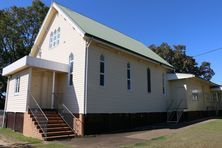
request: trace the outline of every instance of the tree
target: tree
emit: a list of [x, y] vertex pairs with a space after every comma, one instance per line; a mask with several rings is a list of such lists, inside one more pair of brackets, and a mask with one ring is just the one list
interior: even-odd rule
[[[29, 53], [33, 45], [35, 39], [42, 23], [45, 17], [48, 10], [48, 7], [43, 3], [39, 0], [34, 0], [31, 6], [25, 7], [18, 7], [14, 6], [9, 9], [0, 10], [0, 72], [2, 72], [3, 67], [7, 66], [8, 65], [26, 55]], [[0, 77], [0, 82], [1, 82], [3, 86], [0, 90], [0, 96], [1, 98], [6, 90], [6, 78], [1, 76]]]
[[210, 80], [215, 74], [213, 70], [212, 68], [211, 70], [211, 64], [210, 63], [205, 61], [204, 63], [203, 61], [200, 67], [200, 71], [201, 77], [207, 80]]
[[203, 62], [201, 66], [199, 68], [196, 61], [193, 57], [186, 55], [186, 46], [182, 45], [175, 45], [172, 47], [170, 46], [166, 43], [162, 43], [160, 46], [152, 45], [148, 47], [151, 49], [172, 65], [174, 66], [175, 70], [175, 72], [182, 73], [190, 73], [203, 78], [207, 80], [210, 80], [215, 73], [214, 72], [212, 68], [211, 70], [210, 63], [208, 62]]

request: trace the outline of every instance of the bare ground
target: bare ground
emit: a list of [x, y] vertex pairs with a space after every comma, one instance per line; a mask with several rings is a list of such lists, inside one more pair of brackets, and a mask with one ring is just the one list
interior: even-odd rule
[[29, 148], [33, 147], [28, 144], [27, 143], [18, 141], [12, 138], [6, 138], [5, 136], [1, 135], [1, 132], [0, 135], [0, 148]]

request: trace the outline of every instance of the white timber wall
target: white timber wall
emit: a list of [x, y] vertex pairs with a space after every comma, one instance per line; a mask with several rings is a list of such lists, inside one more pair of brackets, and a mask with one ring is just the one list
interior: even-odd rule
[[[201, 80], [195, 78], [191, 78], [189, 79], [185, 79], [169, 81], [170, 87], [170, 99], [179, 99], [184, 98], [185, 95], [187, 109], [184, 111], [206, 111], [208, 106], [209, 110], [210, 110], [214, 107], [215, 103], [211, 96], [210, 86], [209, 84], [204, 82]], [[198, 98], [197, 100], [193, 99], [192, 90], [198, 91]], [[180, 92], [179, 94], [178, 89], [181, 89], [185, 91], [182, 93]]]
[[31, 89], [32, 94], [40, 106], [40, 107], [44, 109], [49, 108], [51, 108], [51, 103], [52, 85], [52, 72], [42, 71], [33, 70], [32, 72], [32, 76]]
[[[199, 80], [195, 79], [188, 79], [187, 82], [188, 89], [187, 94], [188, 107], [188, 111], [206, 111], [208, 106], [209, 108], [210, 106], [209, 110], [213, 109], [214, 105], [215, 102], [212, 100], [211, 96], [210, 85]], [[192, 91], [193, 90], [198, 90], [198, 100], [193, 100]]]
[[[24, 70], [14, 75], [10, 78], [9, 85], [8, 96], [8, 100], [6, 110], [8, 112], [26, 112], [27, 103], [28, 87], [29, 74], [29, 70]], [[19, 93], [15, 94], [15, 81], [16, 77], [20, 77], [20, 89]]]
[[183, 79], [179, 80], [175, 80], [169, 81], [169, 90], [170, 92], [168, 106], [166, 107], [173, 108], [177, 108], [179, 103], [181, 102], [179, 101], [182, 101], [180, 105], [180, 108], [187, 108], [187, 84], [186, 79]]
[[[83, 113], [84, 109], [84, 89], [85, 67], [85, 53], [86, 43], [82, 36], [78, 33], [72, 25], [60, 14], [56, 14], [54, 19], [52, 21], [45, 38], [40, 48], [40, 52], [39, 52], [37, 57], [40, 58], [66, 64], [69, 64], [69, 57], [70, 53], [73, 53], [74, 57], [74, 68], [73, 66], [74, 72], [73, 79], [74, 85], [69, 87], [68, 82], [68, 74], [64, 75], [66, 76], [61, 78], [60, 80], [65, 82], [64, 90], [63, 94], [63, 103], [74, 113]], [[60, 38], [59, 45], [55, 47], [49, 49], [49, 45], [50, 33], [56, 29], [58, 29], [59, 26], [60, 28]]]
[[[167, 69], [164, 68], [159, 65], [151, 63], [134, 57], [115, 50], [113, 50], [95, 45], [89, 46], [88, 79], [87, 109], [87, 113], [122, 113], [157, 112], [166, 112], [166, 104], [169, 92], [167, 87], [166, 94], [165, 96], [162, 92], [162, 72], [166, 73]], [[100, 58], [101, 53], [105, 58], [105, 86], [99, 86]], [[131, 84], [132, 90], [127, 90], [127, 65], [128, 61], [131, 65]], [[151, 93], [148, 93], [147, 88], [147, 69], [149, 66], [151, 73]], [[166, 86], [169, 85], [165, 77]]]

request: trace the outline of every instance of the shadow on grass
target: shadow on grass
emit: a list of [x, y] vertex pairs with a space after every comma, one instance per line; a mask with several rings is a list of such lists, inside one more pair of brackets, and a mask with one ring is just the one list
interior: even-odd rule
[[114, 134], [122, 133], [122, 134], [130, 132], [148, 131], [150, 130], [167, 129], [178, 129], [182, 128], [195, 124], [212, 119], [222, 119], [222, 117], [205, 117], [207, 118], [203, 118], [190, 121], [185, 121], [177, 123], [178, 124], [172, 123], [156, 123], [145, 126], [135, 128], [131, 129], [117, 130], [109, 132], [104, 132], [99, 134], [89, 135], [84, 136], [86, 137], [93, 137], [97, 135]]

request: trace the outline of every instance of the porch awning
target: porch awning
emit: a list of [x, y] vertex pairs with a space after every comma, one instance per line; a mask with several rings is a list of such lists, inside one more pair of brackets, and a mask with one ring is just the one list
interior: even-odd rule
[[3, 68], [2, 74], [3, 76], [7, 76], [13, 74], [26, 68], [31, 67], [43, 69], [59, 72], [69, 73], [68, 72], [68, 64], [66, 64], [50, 61], [42, 59], [29, 56], [26, 56], [9, 65], [7, 67]]

